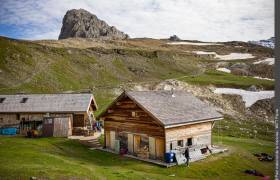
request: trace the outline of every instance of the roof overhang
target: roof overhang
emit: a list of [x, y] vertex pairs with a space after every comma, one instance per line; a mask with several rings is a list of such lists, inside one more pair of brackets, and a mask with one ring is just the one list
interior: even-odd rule
[[95, 112], [98, 108], [97, 104], [93, 95], [91, 95], [91, 97], [90, 101], [88, 105], [87, 112], [88, 112], [90, 107], [92, 106], [92, 107]]
[[167, 125], [164, 126], [165, 129], [177, 127], [182, 126], [196, 124], [207, 122], [209, 122], [221, 120], [224, 118], [222, 117], [218, 117], [216, 118], [208, 119], [204, 120], [192, 121], [184, 123], [179, 123]]

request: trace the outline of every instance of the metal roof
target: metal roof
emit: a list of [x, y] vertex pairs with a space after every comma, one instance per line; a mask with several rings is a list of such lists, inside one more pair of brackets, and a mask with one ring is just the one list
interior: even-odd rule
[[202, 101], [190, 93], [182, 91], [174, 91], [173, 93], [170, 91], [131, 91], [129, 92], [125, 92], [125, 94], [143, 109], [151, 115], [158, 120], [165, 126], [176, 125], [176, 124], [195, 123], [202, 121], [221, 119], [223, 116], [215, 110], [215, 108]]
[[88, 93], [82, 93], [78, 94], [28, 94], [6, 95], [0, 95], [0, 99], [3, 101], [0, 104], [0, 113], [24, 112], [86, 112], [89, 108], [91, 104], [94, 104], [94, 109], [98, 108], [97, 107], [93, 95]]

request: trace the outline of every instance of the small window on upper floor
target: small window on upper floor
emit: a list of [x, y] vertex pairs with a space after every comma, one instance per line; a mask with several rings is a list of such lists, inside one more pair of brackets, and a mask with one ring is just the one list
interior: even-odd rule
[[6, 98], [0, 98], [0, 103], [3, 103]]
[[132, 117], [136, 117], [136, 112], [132, 111]]
[[19, 102], [22, 103], [26, 103], [28, 99], [29, 98], [21, 98], [23, 99]]

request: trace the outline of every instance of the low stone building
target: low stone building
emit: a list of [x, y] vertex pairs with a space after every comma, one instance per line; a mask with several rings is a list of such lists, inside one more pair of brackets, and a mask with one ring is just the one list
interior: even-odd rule
[[[120, 95], [98, 118], [104, 121], [105, 141], [105, 147], [116, 152], [126, 153], [143, 159], [164, 160], [164, 154], [175, 150], [183, 152], [188, 147], [190, 150], [190, 156], [195, 155], [196, 152], [203, 153], [212, 146], [212, 128], [215, 121], [222, 119], [222, 115], [215, 111], [215, 109], [192, 95], [192, 94], [181, 91], [134, 91], [130, 92], [125, 92]], [[191, 157], [195, 162], [195, 157]]]
[[34, 130], [43, 129], [42, 131], [48, 136], [66, 136], [77, 133], [79, 134], [83, 134], [92, 128], [92, 122], [94, 118], [93, 112], [96, 111], [97, 107], [96, 103], [92, 94], [86, 93], [82, 93], [78, 94], [28, 94], [6, 95], [0, 95], [0, 127], [17, 127], [21, 134], [25, 134], [29, 130]]

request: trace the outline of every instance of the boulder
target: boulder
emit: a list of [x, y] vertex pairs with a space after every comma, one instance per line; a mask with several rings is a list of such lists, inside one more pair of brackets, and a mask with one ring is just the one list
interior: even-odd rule
[[174, 36], [170, 36], [169, 40], [172, 41], [180, 41], [181, 39], [176, 35], [172, 35]]
[[248, 108], [249, 112], [248, 112], [251, 116], [255, 117], [255, 118], [260, 120], [273, 122], [274, 121], [275, 113], [275, 98], [270, 98], [272, 99], [265, 99], [259, 100], [253, 104], [253, 105]]
[[83, 9], [73, 9], [68, 11], [67, 12], [63, 19], [63, 23], [60, 34], [58, 39], [75, 38], [75, 37], [82, 38], [98, 38], [111, 40], [114, 39], [126, 39], [130, 36], [120, 31], [115, 27], [113, 26], [109, 26], [106, 22], [101, 20], [97, 18], [97, 16]]

